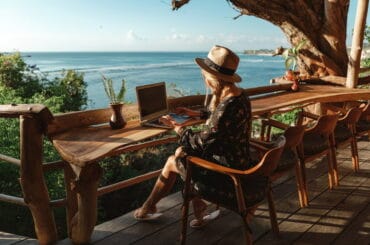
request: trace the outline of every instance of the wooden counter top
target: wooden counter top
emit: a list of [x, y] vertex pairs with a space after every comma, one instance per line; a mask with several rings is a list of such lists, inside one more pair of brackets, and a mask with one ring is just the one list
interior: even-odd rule
[[326, 102], [340, 102], [358, 100], [370, 100], [370, 89], [352, 89], [340, 87], [336, 87], [328, 85], [300, 85], [300, 90], [296, 92], [288, 91], [278, 92], [272, 93], [258, 97], [251, 98], [252, 110], [252, 115], [259, 115], [270, 114], [280, 109], [293, 106], [297, 106], [309, 103]]
[[109, 155], [113, 151], [118, 148], [135, 143], [136, 143], [145, 139], [159, 135], [167, 131], [166, 129], [146, 127], [140, 126], [139, 121], [135, 120], [136, 121], [129, 121], [125, 128], [117, 130], [113, 130], [107, 125], [85, 127], [72, 129], [62, 133], [52, 136], [52, 141], [62, 158], [68, 162], [83, 167], [87, 164], [101, 159]]

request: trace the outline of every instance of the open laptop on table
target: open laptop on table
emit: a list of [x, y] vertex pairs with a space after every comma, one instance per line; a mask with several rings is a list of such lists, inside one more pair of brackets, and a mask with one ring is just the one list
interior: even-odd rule
[[142, 126], [147, 126], [163, 128], [173, 128], [160, 122], [158, 119], [165, 115], [170, 115], [178, 124], [182, 124], [191, 119], [191, 118], [185, 115], [178, 115], [174, 113], [170, 113], [168, 109], [166, 89], [165, 81], [157, 83], [139, 86], [136, 87], [136, 91], [140, 122]]

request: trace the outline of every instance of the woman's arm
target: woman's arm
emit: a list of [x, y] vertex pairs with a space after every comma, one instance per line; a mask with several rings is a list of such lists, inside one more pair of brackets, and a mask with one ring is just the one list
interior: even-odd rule
[[184, 107], [179, 107], [175, 110], [177, 114], [185, 114], [189, 116], [190, 117], [200, 117], [202, 119], [206, 119], [208, 118], [210, 113], [206, 110], [205, 109], [201, 110], [194, 110]]

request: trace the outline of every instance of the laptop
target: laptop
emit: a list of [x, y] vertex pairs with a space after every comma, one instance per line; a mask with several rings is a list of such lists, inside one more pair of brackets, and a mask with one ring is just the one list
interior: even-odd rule
[[139, 114], [140, 118], [140, 122], [142, 126], [147, 126], [163, 128], [171, 129], [172, 127], [166, 125], [160, 122], [158, 119], [165, 115], [170, 115], [177, 123], [181, 124], [185, 122], [191, 118], [186, 115], [178, 115], [173, 113], [169, 113], [167, 101], [166, 86], [165, 81], [157, 83], [139, 86], [136, 87], [136, 92]]

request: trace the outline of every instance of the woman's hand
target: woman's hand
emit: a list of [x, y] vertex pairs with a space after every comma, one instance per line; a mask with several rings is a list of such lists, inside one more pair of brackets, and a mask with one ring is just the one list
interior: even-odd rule
[[184, 130], [182, 126], [175, 125], [177, 126], [174, 127], [174, 131], [179, 135], [181, 134], [183, 130]]
[[163, 116], [158, 120], [162, 123], [167, 126], [172, 127], [173, 127], [174, 131], [178, 134], [180, 135], [183, 130], [183, 127], [177, 124], [176, 121], [172, 120], [172, 118], [168, 115], [164, 116]]
[[189, 116], [190, 117], [196, 117], [200, 116], [200, 112], [198, 111], [192, 110], [188, 108], [184, 107], [179, 107], [175, 109], [176, 114], [185, 114]]

